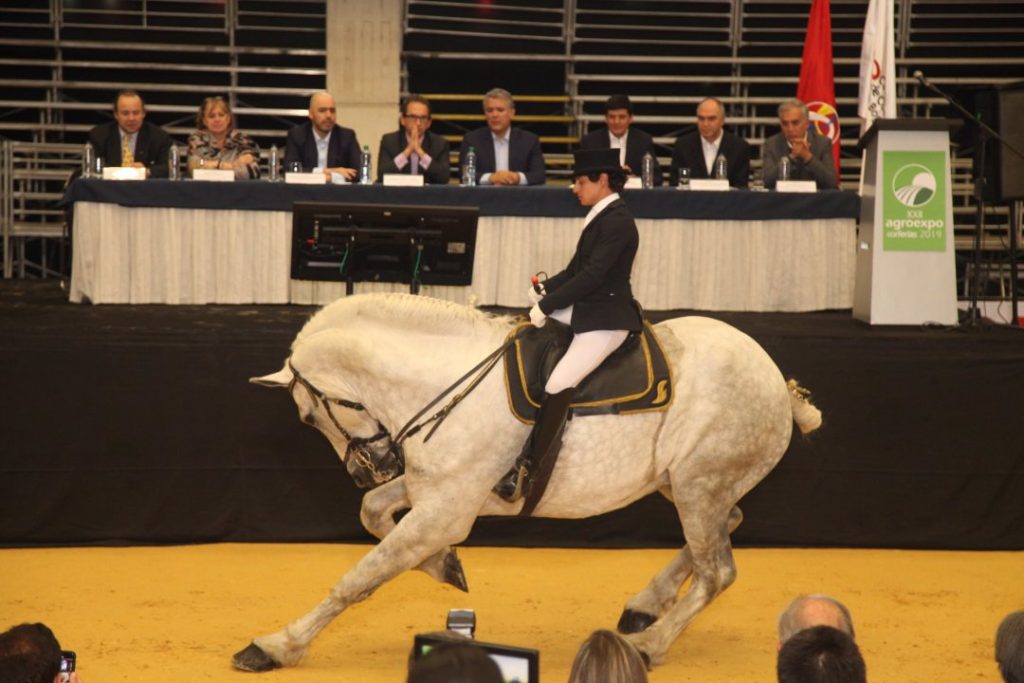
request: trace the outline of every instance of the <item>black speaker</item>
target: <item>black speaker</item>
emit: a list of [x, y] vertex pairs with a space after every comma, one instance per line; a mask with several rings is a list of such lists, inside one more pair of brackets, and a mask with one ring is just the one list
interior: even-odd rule
[[[999, 133], [1011, 145], [1024, 152], [1024, 81], [976, 93], [975, 110], [979, 118]], [[986, 201], [1000, 202], [1024, 199], [1024, 159], [995, 139], [988, 139], [985, 148], [985, 169], [986, 183], [981, 196]], [[976, 149], [975, 162], [975, 177], [978, 177], [978, 158]]]

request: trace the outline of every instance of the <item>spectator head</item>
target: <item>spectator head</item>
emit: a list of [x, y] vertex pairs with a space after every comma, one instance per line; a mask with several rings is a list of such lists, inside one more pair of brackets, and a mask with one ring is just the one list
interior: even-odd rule
[[335, 100], [331, 94], [325, 91], [317, 91], [310, 97], [309, 106], [309, 117], [313, 126], [321, 135], [325, 136], [330, 133], [336, 124], [336, 118], [337, 114]]
[[219, 137], [227, 135], [233, 129], [233, 114], [230, 106], [226, 100], [219, 96], [212, 96], [204, 99], [201, 104], [197, 116], [197, 129], [210, 131]]
[[725, 119], [725, 111], [721, 101], [713, 97], [707, 97], [698, 104], [697, 111], [697, 123], [699, 132], [702, 137], [709, 142], [713, 142], [718, 139], [723, 127]]
[[506, 90], [499, 88], [495, 88], [484, 94], [483, 107], [488, 126], [495, 135], [503, 136], [509, 128], [515, 115], [515, 105], [511, 94]]
[[575, 657], [570, 674], [569, 683], [647, 683], [646, 666], [640, 653], [627, 641], [616, 633], [606, 630], [597, 630], [582, 643]]
[[616, 94], [609, 97], [605, 104], [605, 119], [607, 127], [611, 133], [617, 137], [624, 135], [633, 121], [633, 106], [628, 96], [623, 94]]
[[866, 666], [857, 646], [848, 633], [829, 626], [816, 626], [799, 632], [785, 642], [778, 655], [777, 666], [777, 683], [866, 683]]
[[778, 116], [781, 129], [787, 140], [797, 140], [806, 138], [809, 121], [809, 116], [806, 104], [800, 100], [794, 98], [781, 103], [778, 108]]
[[133, 134], [141, 128], [146, 115], [144, 102], [141, 96], [134, 90], [126, 89], [118, 92], [114, 101], [113, 112], [120, 129], [129, 134]]
[[503, 683], [503, 679], [498, 665], [485, 651], [466, 639], [464, 643], [456, 641], [437, 646], [421, 657], [415, 660], [409, 670], [407, 683]]
[[1024, 610], [1019, 610], [1011, 613], [1004, 618], [997, 629], [995, 643], [995, 658], [1003, 679], [1007, 683], [1024, 683]]
[[820, 594], [802, 595], [795, 598], [779, 616], [778, 625], [779, 648], [796, 633], [807, 628], [824, 625], [836, 628], [848, 634], [852, 638], [856, 638], [851, 615], [846, 606], [831, 596]]
[[0, 635], [0, 681], [7, 683], [53, 683], [58, 679], [60, 670], [61, 650], [59, 643], [51, 630], [42, 623], [17, 625]]

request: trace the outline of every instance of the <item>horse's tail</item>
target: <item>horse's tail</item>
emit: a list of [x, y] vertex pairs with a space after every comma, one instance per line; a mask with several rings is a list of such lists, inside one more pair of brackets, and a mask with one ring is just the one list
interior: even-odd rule
[[800, 385], [795, 379], [790, 379], [787, 383], [793, 415], [794, 420], [798, 426], [802, 434], [808, 434], [819, 428], [822, 423], [821, 411], [809, 401], [810, 391]]

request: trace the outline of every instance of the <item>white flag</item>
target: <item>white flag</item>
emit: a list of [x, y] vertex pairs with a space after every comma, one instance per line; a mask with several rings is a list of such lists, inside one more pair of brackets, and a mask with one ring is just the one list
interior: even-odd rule
[[896, 118], [894, 26], [894, 0], [870, 0], [865, 23], [860, 65], [860, 81], [858, 114], [862, 120], [861, 133], [865, 132], [877, 118]]

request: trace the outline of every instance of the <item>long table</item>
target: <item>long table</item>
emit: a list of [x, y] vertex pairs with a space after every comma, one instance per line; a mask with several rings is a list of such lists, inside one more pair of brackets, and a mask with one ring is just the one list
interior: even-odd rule
[[[308, 186], [258, 181], [227, 183], [155, 180], [136, 182], [76, 179], [63, 201], [74, 206], [71, 296], [72, 302], [198, 304], [288, 303], [323, 304], [344, 294], [344, 284], [290, 279], [292, 204], [301, 201], [467, 206], [480, 207], [472, 285], [467, 287], [423, 286], [423, 294], [476, 305], [526, 306], [528, 276], [537, 271], [558, 272], [571, 258], [586, 211], [565, 187], [458, 187]], [[693, 309], [704, 310], [801, 311], [847, 308], [852, 306], [859, 197], [854, 192], [828, 191], [809, 194], [748, 191], [708, 192], [662, 188], [621, 193], [636, 217], [641, 241], [633, 272], [634, 294], [650, 310]], [[406, 291], [406, 284], [356, 283], [356, 291]]]

